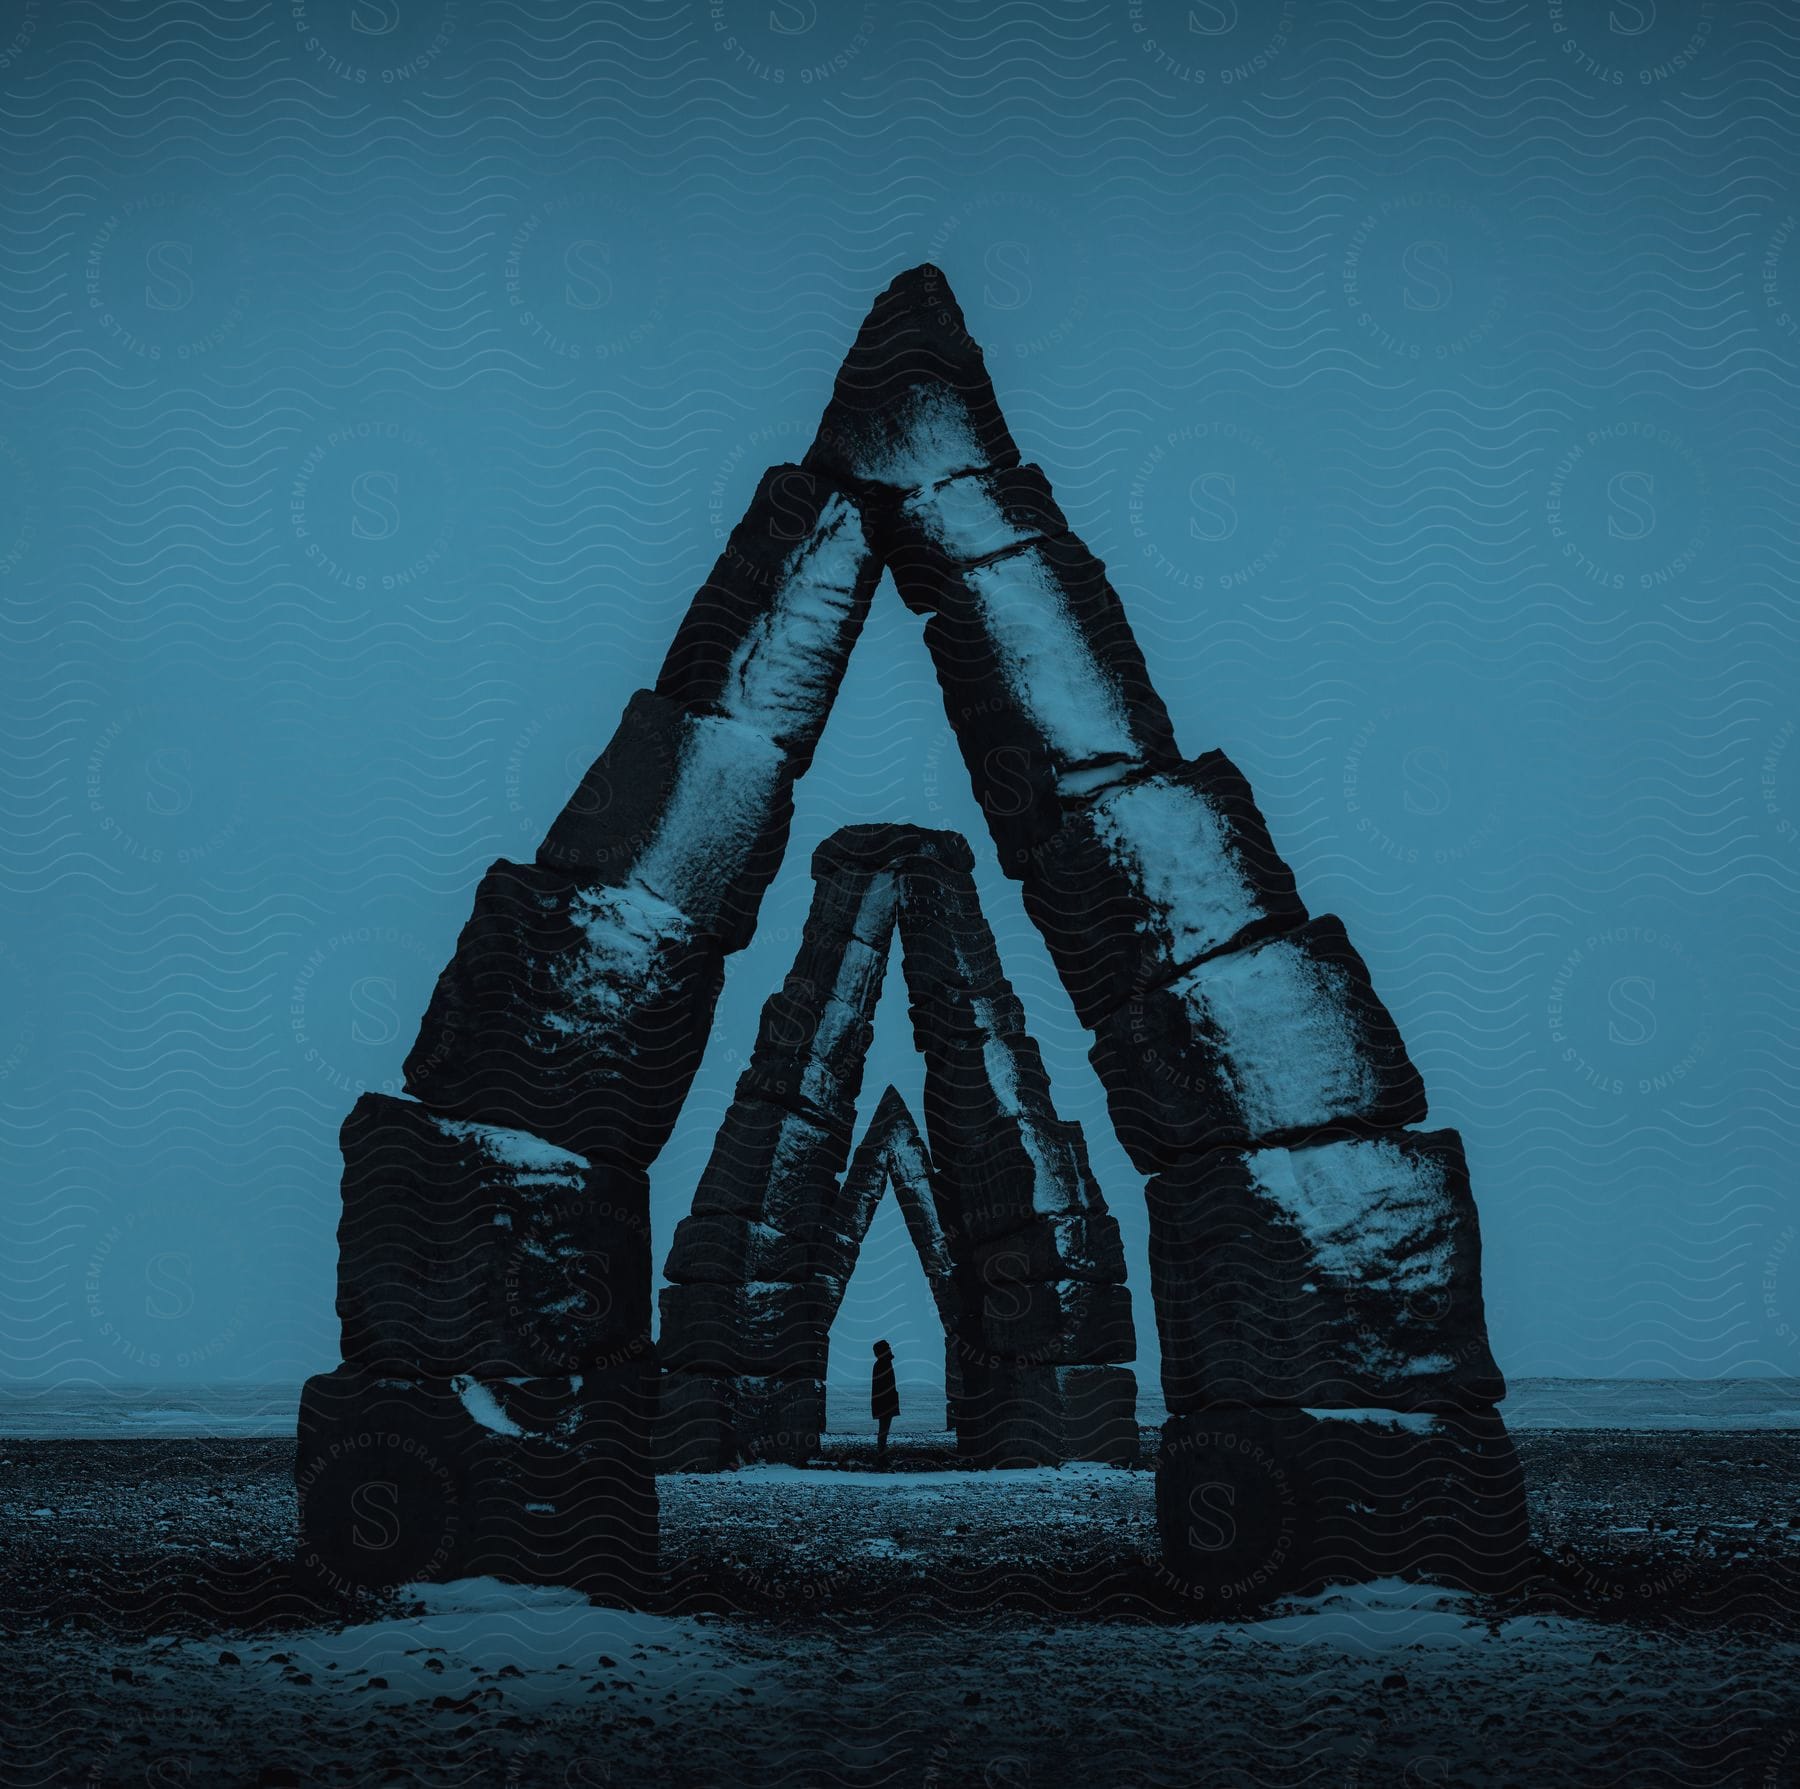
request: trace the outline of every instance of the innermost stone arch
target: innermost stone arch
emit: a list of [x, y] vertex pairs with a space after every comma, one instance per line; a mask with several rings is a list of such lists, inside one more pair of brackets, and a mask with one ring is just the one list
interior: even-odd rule
[[[660, 1451], [665, 1469], [713, 1470], [743, 1458], [810, 1459], [825, 1419], [825, 1369], [831, 1324], [882, 1191], [894, 1184], [946, 1325], [958, 1452], [976, 1465], [1016, 1466], [1135, 1457], [1135, 1336], [1118, 1229], [1091, 1169], [1081, 1128], [1057, 1115], [1043, 1064], [978, 902], [968, 844], [957, 834], [906, 825], [848, 826], [822, 843], [813, 860], [815, 895], [793, 968], [764, 1007], [755, 1047], [666, 1264], [659, 1354], [664, 1367]], [[915, 1041], [924, 1060], [924, 1134], [890, 1088], [852, 1162], [854, 1111], [894, 931], [899, 930]]]

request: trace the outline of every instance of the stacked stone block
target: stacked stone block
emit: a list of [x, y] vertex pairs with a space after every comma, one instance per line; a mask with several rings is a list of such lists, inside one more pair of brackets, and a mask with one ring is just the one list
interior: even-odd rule
[[[1484, 1337], [1476, 1218], [1455, 1133], [1409, 1131], [1427, 1115], [1423, 1087], [1363, 962], [1333, 917], [1310, 919], [1241, 774], [1217, 752], [1185, 760], [1106, 573], [1071, 532], [1040, 470], [1022, 463], [959, 309], [936, 268], [903, 274], [877, 301], [846, 364], [807, 463], [856, 489], [880, 521], [882, 548], [904, 601], [921, 614], [949, 715], [999, 853], [1095, 1041], [1092, 1057], [1122, 1141], [1149, 1182], [1154, 1284], [1169, 1409], [1158, 1478], [1165, 1563], [1183, 1584], [1218, 1600], [1379, 1569], [1420, 1569], [1475, 1584], [1505, 1577], [1521, 1559], [1525, 1527], [1517, 1465], [1493, 1406], [1504, 1391]], [[1003, 1129], [990, 1145], [968, 1137], [965, 1199], [982, 1211], [1011, 1154]], [[1089, 1322], [1094, 1297], [1057, 1297], [1019, 1320], [1024, 1338]], [[971, 1005], [940, 1020], [945, 1040], [1000, 1036], [1001, 1009]], [[939, 1122], [975, 1126], [959, 1095], [926, 1100], [935, 1155]], [[1271, 1513], [1280, 1533], [1218, 1519], [1218, 1499]], [[1053, 1192], [1042, 1215], [1065, 1215]]]
[[705, 1043], [727, 953], [744, 945], [786, 844], [794, 781], [806, 768], [880, 573], [860, 506], [825, 476], [789, 466], [769, 472], [678, 632], [654, 689], [633, 696], [615, 736], [551, 826], [533, 862], [491, 865], [405, 1063], [405, 1099], [365, 1095], [345, 1124], [339, 1298], [344, 1366], [305, 1387], [297, 1466], [304, 1555], [321, 1575], [350, 1585], [485, 1572], [636, 1600], [655, 1579], [657, 1532], [652, 1450], [659, 1382], [649, 1336], [648, 1167], [670, 1132]]

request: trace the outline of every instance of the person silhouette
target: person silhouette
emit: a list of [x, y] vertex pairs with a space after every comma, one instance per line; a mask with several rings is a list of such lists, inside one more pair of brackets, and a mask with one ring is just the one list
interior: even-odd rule
[[890, 1427], [900, 1408], [891, 1347], [884, 1339], [874, 1344], [874, 1362], [871, 1387], [871, 1408], [873, 1417], [878, 1421], [877, 1463], [886, 1462]]

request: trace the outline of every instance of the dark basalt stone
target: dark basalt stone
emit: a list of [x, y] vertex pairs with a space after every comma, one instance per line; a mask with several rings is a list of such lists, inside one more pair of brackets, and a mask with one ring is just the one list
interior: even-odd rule
[[816, 881], [847, 872], [870, 876], [919, 870], [934, 863], [965, 874], [973, 871], [973, 854], [966, 840], [956, 832], [901, 823], [852, 824], [838, 829], [816, 847], [810, 867]]
[[1083, 1025], [1096, 1026], [1133, 994], [1165, 985], [1205, 958], [1298, 927], [1308, 918], [1289, 868], [1277, 853], [1245, 779], [1222, 753], [1211, 754], [1115, 785], [1083, 804], [1065, 804], [1059, 829], [1020, 867], [1025, 908], [1044, 939]]
[[738, 1285], [753, 1281], [804, 1283], [826, 1280], [841, 1282], [849, 1277], [861, 1237], [848, 1235], [822, 1222], [787, 1231], [740, 1216], [690, 1214], [678, 1223], [663, 1275], [672, 1282]]
[[927, 263], [899, 275], [876, 300], [838, 374], [831, 400], [803, 464], [886, 506], [905, 493], [971, 468], [1017, 466], [1020, 457], [1002, 418], [980, 349], [969, 334], [960, 308], [941, 271]]
[[1378, 1406], [1407, 1410], [1496, 1403], [1506, 1391], [1488, 1344], [1481, 1286], [1479, 1228], [1460, 1139], [1453, 1130], [1340, 1141], [1308, 1148], [1213, 1152], [1158, 1175], [1149, 1182], [1150, 1258], [1166, 1402], [1175, 1413], [1220, 1403]]
[[868, 523], [855, 501], [821, 473], [783, 464], [766, 472], [746, 512], [678, 630], [658, 676], [656, 693], [692, 712], [721, 714], [758, 729], [784, 750], [796, 774], [806, 769], [862, 625], [882, 566], [871, 548]]
[[910, 606], [930, 612], [925, 634], [951, 724], [1004, 871], [1015, 878], [1056, 830], [1068, 806], [1147, 768], [1180, 763], [1172, 726], [1103, 567], [1074, 537], [1063, 534], [976, 568], [934, 567], [922, 553], [913, 555], [904, 594]]
[[645, 1167], [667, 1139], [703, 1050], [722, 977], [722, 953], [714, 939], [694, 933], [678, 914], [630, 889], [573, 881], [559, 871], [501, 861], [486, 872], [452, 960], [439, 979], [405, 1070], [407, 1090], [441, 1113], [527, 1131], [578, 1154]]
[[754, 1376], [731, 1377], [685, 1372], [664, 1374], [656, 1450], [658, 1472], [711, 1472], [761, 1460], [801, 1466], [817, 1456], [825, 1421], [825, 1385], [820, 1378], [783, 1379]]
[[1150, 1174], [1201, 1150], [1398, 1128], [1424, 1120], [1427, 1105], [1422, 1081], [1341, 922], [1329, 915], [1278, 938], [1207, 960], [1169, 986], [1133, 997], [1098, 1025], [1091, 1059], [1105, 1088], [1118, 1137], [1140, 1170]]
[[953, 1256], [972, 1262], [982, 1244], [1013, 1235], [1045, 1219], [1088, 1217], [1104, 1212], [1104, 1203], [1092, 1172], [1080, 1126], [1059, 1120], [1001, 1118], [952, 1149], [932, 1151], [945, 1230]]
[[751, 1282], [737, 1287], [696, 1283], [663, 1287], [660, 1292], [661, 1327], [658, 1348], [660, 1359], [668, 1369], [734, 1376], [824, 1378], [828, 1331], [843, 1291], [841, 1282], [821, 1280], [808, 1284]]
[[697, 930], [717, 935], [726, 949], [740, 949], [751, 937], [763, 895], [781, 865], [789, 834], [795, 767], [780, 749], [751, 728], [726, 718], [690, 715], [652, 692], [640, 691], [630, 699], [617, 733], [549, 830], [535, 857], [538, 865], [581, 881], [637, 886], [686, 915]]
[[887, 564], [903, 594], [909, 587], [924, 593], [947, 566], [960, 568], [986, 562], [1048, 538], [1067, 535], [1070, 529], [1042, 470], [1033, 464], [971, 473], [916, 490], [902, 499], [894, 516], [887, 547]]
[[957, 1403], [958, 1452], [975, 1467], [1011, 1469], [1062, 1464], [1066, 1461], [1094, 1461], [1120, 1465], [1135, 1464], [1138, 1454], [1135, 1377], [1128, 1368], [1102, 1365], [1063, 1367], [970, 1362], [965, 1365]]
[[650, 1353], [650, 1236], [647, 1177], [640, 1171], [590, 1162], [521, 1132], [443, 1118], [412, 1102], [365, 1092], [342, 1127], [343, 1174], [337, 1299], [344, 1361], [364, 1368], [420, 1376], [540, 1377], [573, 1374], [645, 1359]]
[[989, 1287], [1028, 1281], [1083, 1280], [1122, 1285], [1127, 1278], [1121, 1238], [1116, 1220], [1102, 1211], [1079, 1215], [1040, 1218], [974, 1248], [972, 1269], [977, 1282]]
[[813, 1225], [831, 1226], [839, 1203], [837, 1179], [849, 1155], [849, 1137], [765, 1100], [740, 1097], [728, 1108], [695, 1193], [692, 1209], [694, 1216], [729, 1216], [758, 1221], [785, 1233], [798, 1233]]
[[605, 1602], [638, 1605], [659, 1585], [657, 1501], [647, 1444], [656, 1411], [656, 1376], [646, 1365], [558, 1378], [405, 1377], [344, 1368], [307, 1380], [300, 1405], [296, 1466], [301, 1568], [338, 1592], [475, 1576], [568, 1586]]
[[1170, 1419], [1163, 1431], [1157, 1474], [1157, 1505], [1165, 1574], [1199, 1605], [1221, 1613], [1253, 1607], [1283, 1593], [1313, 1591], [1330, 1582], [1422, 1576], [1471, 1590], [1498, 1590], [1520, 1580], [1531, 1559], [1523, 1487], [1515, 1450], [1497, 1413], [1484, 1410], [1431, 1418], [1279, 1408], [1225, 1407]]
[[1071, 1365], [1125, 1362], [1135, 1358], [1136, 1348], [1129, 1290], [1122, 1284], [1104, 1284], [1083, 1280], [1047, 1281], [990, 1285], [982, 1302], [978, 1333], [979, 1348], [996, 1359], [1034, 1365]]

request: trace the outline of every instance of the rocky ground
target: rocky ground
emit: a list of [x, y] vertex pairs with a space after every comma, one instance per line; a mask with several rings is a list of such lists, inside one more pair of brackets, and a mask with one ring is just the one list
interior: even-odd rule
[[643, 1615], [477, 1582], [328, 1610], [313, 1603], [285, 1566], [294, 1538], [290, 1443], [0, 1441], [0, 1668], [13, 1723], [0, 1748], [0, 1782], [148, 1784], [1055, 1783], [1675, 1784], [1800, 1782], [1800, 1435], [1581, 1431], [1521, 1435], [1544, 1567], [1536, 1583], [1502, 1604], [1393, 1584], [1284, 1605], [1239, 1623], [1189, 1620], [1158, 1579], [1150, 1474], [1101, 1468], [998, 1475], [948, 1474], [928, 1443], [878, 1475], [853, 1447], [806, 1475], [778, 1468], [662, 1482], [668, 1605]]

